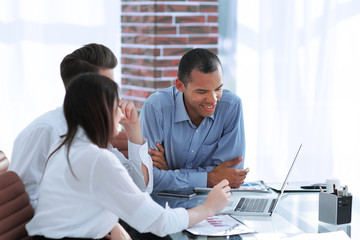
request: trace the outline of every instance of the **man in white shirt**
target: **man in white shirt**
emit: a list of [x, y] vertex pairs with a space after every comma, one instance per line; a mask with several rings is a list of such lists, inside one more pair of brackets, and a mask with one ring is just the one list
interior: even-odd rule
[[[29, 195], [31, 204], [35, 208], [37, 203], [39, 183], [43, 174], [45, 165], [51, 145], [67, 132], [67, 126], [62, 107], [56, 109], [46, 113], [36, 119], [21, 132], [14, 141], [13, 151], [10, 163], [9, 170], [14, 171], [19, 175], [23, 182], [26, 190]], [[60, 67], [62, 80], [66, 88], [72, 78], [82, 73], [91, 72], [98, 73], [114, 80], [113, 71], [117, 64], [117, 59], [110, 49], [100, 44], [89, 44], [76, 50], [72, 53], [66, 56], [61, 63]], [[141, 190], [151, 192], [153, 186], [152, 171], [147, 169], [152, 169], [152, 164], [151, 159], [146, 162], [143, 162], [139, 168], [139, 163], [129, 161], [116, 149], [111, 146], [110, 149], [118, 158], [128, 171], [133, 180]], [[143, 174], [146, 170], [147, 174]]]

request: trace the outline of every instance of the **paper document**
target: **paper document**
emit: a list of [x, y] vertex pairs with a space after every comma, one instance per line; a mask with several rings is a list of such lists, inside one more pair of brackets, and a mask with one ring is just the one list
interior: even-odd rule
[[219, 216], [214, 216], [206, 219], [190, 228], [185, 230], [189, 232], [194, 235], [211, 236], [221, 236], [236, 235], [249, 233], [253, 233], [254, 231], [241, 222], [237, 220], [229, 215], [217, 215]]

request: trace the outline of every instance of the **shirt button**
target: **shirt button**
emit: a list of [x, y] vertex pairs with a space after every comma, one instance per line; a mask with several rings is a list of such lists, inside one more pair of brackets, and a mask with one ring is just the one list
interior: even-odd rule
[[198, 130], [195, 131], [198, 132]]
[[191, 150], [191, 152], [194, 152], [194, 150]]

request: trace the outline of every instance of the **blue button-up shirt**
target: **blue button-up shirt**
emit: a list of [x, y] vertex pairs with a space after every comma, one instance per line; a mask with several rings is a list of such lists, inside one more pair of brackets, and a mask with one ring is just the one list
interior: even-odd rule
[[[242, 103], [239, 97], [227, 90], [223, 90], [222, 96], [215, 109], [214, 114], [203, 119], [200, 125], [197, 128], [191, 121], [186, 110], [183, 99], [183, 93], [177, 90], [175, 86], [157, 92], [148, 97], [141, 110], [140, 117], [143, 136], [148, 139], [148, 143], [150, 148], [156, 149], [156, 142], [160, 143], [165, 149], [165, 156], [169, 170], [161, 170], [154, 167], [154, 191], [180, 189], [184, 188], [207, 187], [207, 173], [213, 170], [216, 166], [225, 161], [233, 159], [240, 156], [244, 158], [245, 150], [245, 142], [243, 116]], [[243, 168], [244, 160], [234, 167], [238, 168]]]

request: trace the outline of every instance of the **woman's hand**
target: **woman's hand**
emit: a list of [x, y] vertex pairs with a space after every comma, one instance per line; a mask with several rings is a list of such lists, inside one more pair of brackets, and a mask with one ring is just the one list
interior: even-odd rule
[[141, 131], [140, 121], [138, 117], [138, 114], [133, 102], [124, 100], [121, 100], [120, 104], [120, 108], [124, 116], [120, 121], [119, 123], [123, 125], [127, 134], [128, 138], [132, 143], [142, 145], [144, 142]]
[[189, 220], [188, 227], [190, 227], [209, 217], [213, 216], [220, 212], [229, 202], [231, 194], [228, 180], [225, 179], [213, 187], [213, 188], [209, 193], [206, 199], [204, 204], [188, 210]]
[[139, 122], [138, 114], [134, 104], [133, 102], [124, 100], [121, 100], [119, 105], [121, 110], [124, 115], [124, 118], [121, 119], [120, 124], [122, 124], [126, 129], [126, 127], [131, 125], [136, 124]]
[[204, 205], [213, 211], [213, 214], [210, 215], [214, 215], [220, 212], [229, 202], [231, 194], [230, 192], [230, 188], [228, 180], [224, 179], [219, 183], [213, 187], [213, 188], [209, 193], [205, 201]]

